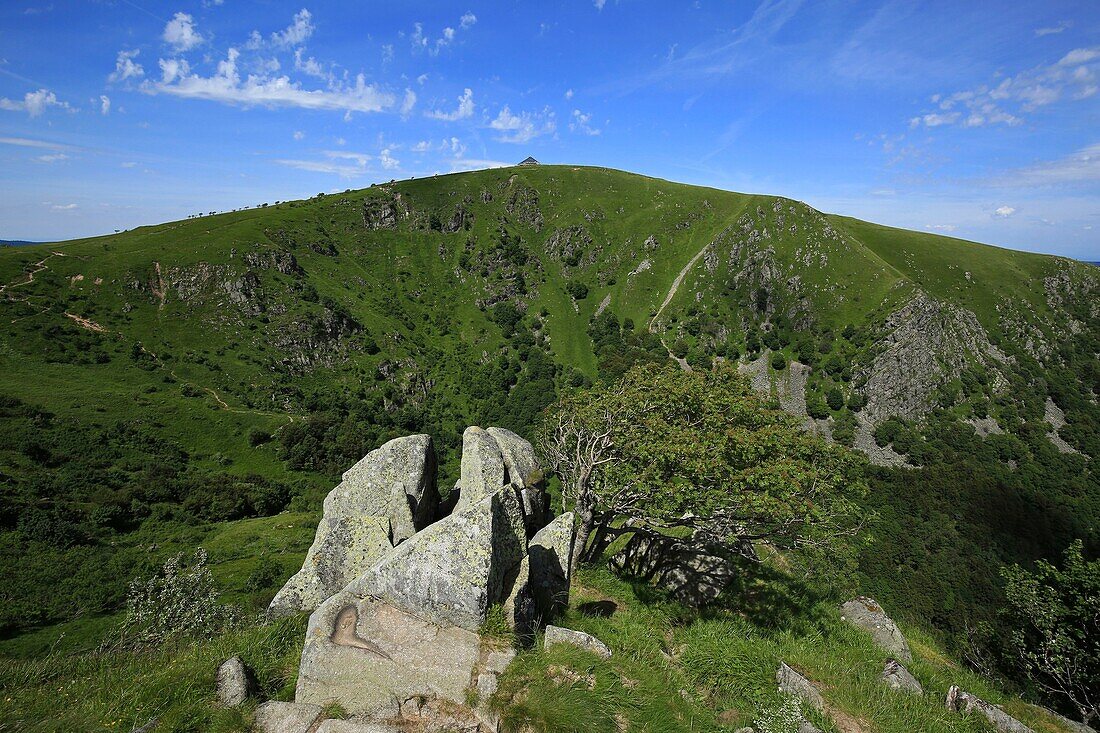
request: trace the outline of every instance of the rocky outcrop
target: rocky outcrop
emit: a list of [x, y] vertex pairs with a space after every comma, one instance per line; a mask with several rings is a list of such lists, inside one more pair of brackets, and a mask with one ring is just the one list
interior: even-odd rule
[[[529, 443], [508, 430], [473, 428], [465, 432], [462, 462], [462, 497], [452, 513], [423, 528], [413, 520], [412, 534], [387, 550], [341, 589], [327, 597], [310, 616], [298, 675], [296, 701], [320, 705], [336, 702], [347, 712], [373, 722], [414, 719], [418, 725], [435, 725], [458, 710], [462, 730], [473, 729], [492, 717], [487, 711], [464, 708], [472, 691], [487, 699], [514, 653], [479, 635], [493, 608], [500, 605], [520, 632], [533, 631], [556, 610], [555, 604], [566, 592], [562, 558], [572, 541], [572, 517], [567, 515], [536, 529], [528, 542], [530, 513], [524, 510], [523, 489], [541, 490], [538, 466]], [[427, 459], [431, 441], [414, 435], [396, 452], [390, 443], [345, 474], [346, 488], [326, 498], [326, 515], [347, 516], [393, 508], [369, 490], [357, 491], [356, 486], [391, 486], [408, 498], [407, 513], [416, 518], [424, 501], [435, 507], [434, 460]]]
[[880, 676], [884, 683], [892, 689], [911, 693], [917, 695], [923, 695], [923, 688], [913, 675], [897, 660], [889, 659], [885, 664], [883, 671]]
[[555, 645], [564, 644], [571, 645], [591, 652], [602, 658], [607, 659], [612, 656], [612, 651], [606, 644], [595, 637], [587, 633], [556, 626], [548, 625], [545, 630], [544, 647], [549, 648]]
[[845, 603], [840, 607], [841, 619], [870, 633], [875, 643], [895, 658], [907, 663], [912, 661], [912, 654], [904, 636], [893, 621], [875, 600], [862, 596]]
[[699, 607], [714, 601], [728, 585], [733, 575], [733, 567], [728, 559], [712, 551], [703, 544], [691, 540], [635, 534], [621, 551], [615, 554], [608, 563], [611, 569], [618, 574], [645, 580], [668, 592], [672, 597], [688, 605]]
[[251, 695], [254, 685], [252, 675], [239, 656], [234, 656], [221, 664], [216, 673], [216, 693], [219, 705], [228, 708], [234, 708], [243, 705]]
[[964, 715], [973, 712], [979, 713], [983, 716], [999, 731], [1003, 733], [1035, 733], [1033, 730], [995, 706], [953, 685], [949, 688], [946, 699], [946, 708]]
[[863, 412], [874, 424], [893, 416], [911, 419], [923, 418], [931, 408], [933, 395], [941, 385], [959, 376], [974, 360], [992, 368], [1007, 358], [992, 344], [988, 335], [972, 311], [936, 299], [919, 291], [905, 304], [890, 314], [878, 335], [879, 350], [872, 361], [856, 374], [856, 382], [867, 401]]
[[436, 459], [430, 435], [415, 435], [393, 440], [372, 452], [345, 473], [342, 482], [325, 498], [323, 515], [313, 543], [299, 572], [288, 581], [271, 602], [268, 613], [277, 616], [312, 610], [380, 560], [393, 546], [401, 543], [430, 522], [439, 500], [435, 482]]

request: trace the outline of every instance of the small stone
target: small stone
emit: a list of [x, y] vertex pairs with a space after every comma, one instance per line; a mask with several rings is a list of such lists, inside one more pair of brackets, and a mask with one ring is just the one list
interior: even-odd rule
[[221, 663], [216, 674], [216, 690], [219, 704], [224, 707], [231, 708], [237, 707], [243, 704], [251, 694], [253, 685], [251, 675], [239, 656], [235, 656]]
[[556, 626], [548, 625], [545, 630], [544, 643], [544, 649], [559, 644], [569, 644], [589, 651], [605, 659], [612, 657], [612, 651], [607, 645], [595, 637], [587, 633]]
[[270, 701], [259, 706], [255, 712], [254, 718], [255, 726], [260, 733], [307, 733], [323, 715], [321, 705], [275, 701]]
[[918, 695], [923, 695], [923, 688], [913, 675], [901, 664], [897, 660], [889, 659], [886, 663], [880, 678], [892, 689], [905, 691]]
[[499, 684], [497, 675], [489, 672], [478, 674], [476, 687], [479, 696], [483, 701], [490, 697], [497, 691]]
[[912, 662], [912, 653], [904, 636], [893, 621], [875, 600], [862, 596], [845, 603], [840, 608], [842, 619], [853, 625], [868, 631], [876, 644], [897, 659], [905, 663]]
[[781, 662], [776, 673], [776, 681], [780, 690], [784, 693], [798, 697], [820, 712], [825, 712], [825, 703], [815, 685], [802, 675], [789, 666], [785, 662]]

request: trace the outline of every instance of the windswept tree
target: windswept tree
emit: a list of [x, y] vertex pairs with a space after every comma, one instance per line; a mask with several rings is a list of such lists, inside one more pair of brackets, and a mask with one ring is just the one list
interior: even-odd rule
[[1002, 569], [1008, 606], [1005, 613], [1013, 631], [1009, 638], [1009, 656], [1023, 673], [1047, 694], [1060, 698], [1074, 707], [1085, 725], [1090, 725], [1100, 717], [1100, 560], [1086, 561], [1082, 543], [1079, 539], [1066, 549], [1061, 569], [1041, 559], [1032, 572], [1017, 565]]
[[537, 442], [547, 466], [561, 478], [565, 505], [575, 511], [578, 523], [570, 565], [574, 572], [579, 562], [597, 557], [614, 537], [626, 532], [657, 533], [693, 531], [700, 540], [755, 558], [754, 543], [765, 542], [780, 549], [809, 551], [835, 556], [858, 529], [858, 509], [853, 500], [864, 491], [861, 457], [801, 429], [797, 419], [782, 411], [766, 408], [734, 366], [721, 365], [710, 371], [685, 372], [666, 366], [637, 365], [615, 384], [566, 393], [547, 412]]

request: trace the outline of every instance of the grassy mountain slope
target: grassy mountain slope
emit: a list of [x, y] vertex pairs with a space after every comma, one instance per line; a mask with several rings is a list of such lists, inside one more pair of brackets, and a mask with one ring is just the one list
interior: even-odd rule
[[[142, 228], [106, 237], [0, 249], [0, 562], [9, 580], [0, 590], [0, 653], [23, 656], [93, 647], [124, 596], [126, 583], [175, 553], [203, 545], [228, 598], [258, 610], [305, 555], [322, 498], [341, 470], [392, 436], [429, 431], [441, 452], [441, 487], [456, 478], [461, 430], [467, 424], [498, 424], [526, 433], [558, 390], [619, 374], [632, 362], [676, 357], [697, 369], [717, 358], [740, 359], [759, 386], [836, 440], [926, 467], [920, 471], [885, 469], [874, 475], [880, 544], [863, 564], [864, 578], [911, 622], [950, 625], [954, 614], [994, 603], [997, 565], [1057, 553], [1068, 537], [1080, 536], [1099, 549], [1100, 488], [1088, 457], [1099, 453], [1100, 278], [1090, 265], [826, 215], [791, 199], [717, 191], [593, 167], [542, 166], [481, 171], [413, 180]], [[941, 563], [972, 563], [953, 580], [923, 561], [931, 554]], [[961, 515], [945, 510], [949, 506], [978, 501]]]

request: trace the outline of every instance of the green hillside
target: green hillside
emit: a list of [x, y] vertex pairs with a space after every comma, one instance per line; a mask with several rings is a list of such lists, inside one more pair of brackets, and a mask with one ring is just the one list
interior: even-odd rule
[[[861, 557], [858, 583], [951, 652], [972, 619], [991, 620], [1000, 601], [997, 571], [1002, 564], [1056, 556], [1076, 537], [1100, 552], [1100, 483], [1092, 467], [1100, 449], [1100, 272], [1090, 265], [827, 215], [787, 198], [718, 191], [592, 167], [540, 166], [488, 170], [405, 181], [146, 227], [99, 238], [0, 249], [0, 561], [6, 580], [0, 592], [0, 654], [21, 657], [94, 648], [121, 607], [127, 584], [177, 552], [204, 546], [227, 598], [257, 611], [302, 561], [324, 496], [342, 471], [386, 439], [414, 432], [432, 433], [440, 454], [442, 488], [454, 484], [463, 427], [493, 424], [527, 433], [559, 391], [619, 376], [636, 362], [680, 359], [685, 368], [708, 369], [715, 359], [738, 361], [759, 391], [806, 418], [806, 426], [870, 454], [868, 514], [876, 544]], [[783, 638], [769, 648], [793, 644], [812, 667], [813, 652]]]

